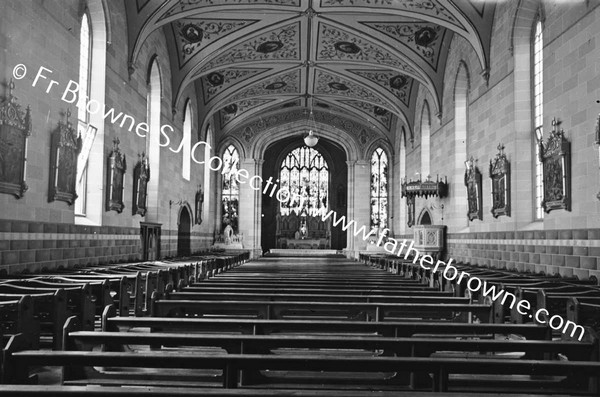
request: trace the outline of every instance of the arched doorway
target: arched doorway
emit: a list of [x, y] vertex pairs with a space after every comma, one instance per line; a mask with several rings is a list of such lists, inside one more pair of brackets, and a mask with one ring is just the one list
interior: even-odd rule
[[191, 230], [191, 218], [190, 213], [186, 206], [182, 206], [179, 214], [178, 227], [177, 254], [179, 256], [186, 256], [191, 254], [190, 234]]

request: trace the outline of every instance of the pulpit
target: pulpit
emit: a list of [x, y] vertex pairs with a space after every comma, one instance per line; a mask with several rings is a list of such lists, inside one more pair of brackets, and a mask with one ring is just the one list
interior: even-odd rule
[[431, 256], [437, 261], [445, 249], [445, 233], [446, 225], [418, 225], [414, 227], [414, 247], [418, 250], [420, 254], [424, 255], [426, 254]]

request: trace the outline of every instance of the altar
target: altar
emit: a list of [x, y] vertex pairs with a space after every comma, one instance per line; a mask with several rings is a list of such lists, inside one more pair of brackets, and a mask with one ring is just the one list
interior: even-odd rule
[[281, 216], [277, 216], [277, 226], [276, 234], [277, 248], [290, 249], [327, 249], [331, 248], [330, 221], [323, 221], [320, 216], [298, 215], [292, 211], [290, 215]]

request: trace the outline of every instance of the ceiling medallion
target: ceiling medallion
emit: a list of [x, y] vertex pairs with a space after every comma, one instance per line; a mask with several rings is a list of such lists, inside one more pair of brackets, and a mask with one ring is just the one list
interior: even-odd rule
[[206, 76], [208, 81], [213, 87], [222, 85], [224, 81], [224, 77], [221, 73], [215, 72], [213, 72]]
[[397, 75], [391, 78], [390, 77], [389, 84], [390, 84], [391, 88], [399, 90], [403, 88], [408, 82], [408, 80], [406, 76], [401, 75]]
[[433, 28], [429, 27], [423, 27], [414, 33], [414, 39], [416, 44], [423, 47], [429, 47], [437, 37], [437, 33]]
[[185, 24], [181, 30], [182, 36], [189, 42], [194, 44], [202, 42], [203, 36], [203, 30], [197, 26], [193, 24]]
[[385, 109], [378, 106], [375, 106], [374, 109], [374, 114], [379, 116], [383, 116], [387, 114], [388, 111]]
[[360, 52], [362, 50], [354, 43], [343, 41], [341, 41], [336, 43], [335, 42], [334, 47], [339, 51], [349, 54], [356, 54]]
[[268, 90], [277, 90], [282, 88], [286, 86], [287, 85], [285, 82], [281, 82], [281, 81], [279, 82], [274, 82], [265, 86], [265, 89]]
[[237, 112], [238, 108], [236, 104], [230, 104], [226, 106], [222, 109], [228, 114], [234, 114]]
[[265, 54], [274, 52], [282, 48], [284, 44], [280, 41], [266, 41], [258, 46], [256, 49], [257, 52]]
[[339, 91], [345, 91], [349, 90], [349, 87], [342, 83], [338, 82], [331, 82], [328, 84], [330, 88]]

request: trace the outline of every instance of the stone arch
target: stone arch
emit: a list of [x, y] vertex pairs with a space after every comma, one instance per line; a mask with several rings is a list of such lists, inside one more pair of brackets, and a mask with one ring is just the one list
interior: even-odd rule
[[417, 219], [417, 225], [432, 225], [433, 223], [433, 217], [430, 212], [427, 208], [423, 208], [420, 213]]
[[188, 202], [186, 201], [179, 207], [177, 226], [178, 226], [177, 233], [177, 256], [187, 256], [191, 254], [191, 230], [193, 222], [192, 216], [193, 212]]

